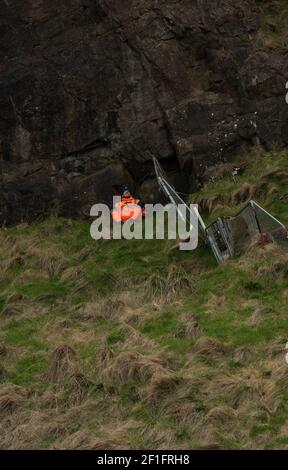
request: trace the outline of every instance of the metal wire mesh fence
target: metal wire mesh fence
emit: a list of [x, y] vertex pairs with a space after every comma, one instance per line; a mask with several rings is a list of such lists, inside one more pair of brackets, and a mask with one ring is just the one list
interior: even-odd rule
[[230, 256], [238, 255], [244, 252], [254, 238], [258, 235], [263, 235], [274, 241], [283, 249], [288, 250], [288, 229], [278, 220], [254, 201], [251, 200], [245, 208], [234, 217], [220, 218], [207, 227], [207, 234], [212, 237], [216, 245], [217, 259], [220, 263]]
[[197, 224], [199, 229], [199, 236], [205, 239], [205, 225], [198, 211], [195, 206], [192, 210], [180, 196], [172, 185], [168, 181], [168, 179], [164, 171], [159, 163], [155, 157], [154, 162], [155, 171], [158, 183], [164, 193], [168, 198], [172, 204], [176, 206], [179, 215], [183, 222], [184, 220], [189, 231]]
[[263, 235], [273, 240], [283, 249], [288, 251], [288, 230], [284, 225], [271, 214], [254, 201], [252, 199], [235, 217], [227, 217], [219, 218], [206, 227], [204, 222], [197, 209], [193, 209], [193, 213], [176, 191], [170, 184], [165, 173], [156, 158], [154, 158], [155, 173], [160, 187], [173, 205], [185, 207], [179, 215], [187, 221], [189, 226], [195, 224], [195, 215], [198, 220], [199, 230], [199, 235], [211, 249], [218, 263], [223, 263], [228, 257], [239, 255], [245, 251], [253, 239], [258, 235]]
[[257, 219], [260, 229], [261, 233], [265, 233], [269, 234], [278, 245], [283, 249], [288, 251], [288, 229], [282, 223], [260, 206], [254, 201], [251, 201], [255, 212], [255, 216]]

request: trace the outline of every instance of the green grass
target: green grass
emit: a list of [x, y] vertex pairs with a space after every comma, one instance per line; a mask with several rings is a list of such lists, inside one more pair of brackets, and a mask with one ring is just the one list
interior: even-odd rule
[[[4, 433], [0, 434], [0, 448], [16, 448], [89, 447], [94, 439], [106, 448], [126, 446], [140, 449], [155, 448], [264, 448], [286, 448], [288, 441], [286, 427], [288, 400], [284, 357], [288, 331], [287, 306], [288, 280], [287, 269], [280, 259], [277, 270], [270, 269], [271, 258], [269, 254], [231, 259], [224, 265], [218, 266], [209, 250], [202, 246], [190, 253], [172, 249], [174, 242], [141, 240], [95, 241], [90, 238], [90, 222], [50, 217], [43, 221], [0, 231], [1, 252], [0, 263], [10, 267], [0, 275], [0, 343], [7, 349], [2, 356], [1, 386], [16, 403], [9, 413], [3, 412]], [[286, 223], [288, 219], [287, 203], [280, 197], [287, 192], [284, 184], [273, 177], [264, 177], [273, 169], [288, 170], [288, 152], [275, 152], [242, 156], [245, 163], [245, 172], [235, 184], [229, 175], [205, 185], [202, 191], [190, 196], [193, 201], [222, 194], [223, 206], [211, 214], [204, 214], [206, 220], [238, 211], [244, 204], [232, 205], [230, 195], [246, 182], [257, 186], [257, 201]], [[42, 383], [41, 375], [52, 367], [60, 375], [58, 381]], [[49, 256], [60, 260], [57, 274], [48, 274]], [[13, 245], [22, 263], [9, 263], [9, 248]], [[197, 336], [185, 328], [190, 322], [199, 324]], [[271, 186], [278, 187], [278, 192], [267, 198], [267, 192]], [[75, 354], [66, 356], [68, 346]], [[256, 310], [256, 321], [251, 323]]]
[[[230, 174], [225, 176], [216, 178], [214, 182], [207, 182], [204, 186], [198, 193], [194, 193], [190, 198], [191, 202], [196, 203], [201, 200], [219, 196], [222, 198], [221, 207], [216, 209], [210, 214], [204, 214], [204, 218], [207, 223], [214, 220], [218, 217], [224, 216], [235, 215], [246, 205], [246, 201], [239, 205], [231, 204], [230, 198], [233, 193], [244, 184], [250, 184], [256, 188], [256, 193], [254, 199], [267, 210], [272, 212], [274, 216], [279, 218], [283, 223], [288, 223], [288, 217], [285, 202], [281, 201], [281, 196], [287, 195], [287, 177], [283, 180], [276, 176], [265, 176], [276, 170], [288, 172], [288, 150], [282, 150], [258, 154], [250, 154], [248, 159], [240, 155], [235, 161], [235, 166], [243, 164], [244, 172], [238, 176], [237, 183], [234, 182]], [[279, 191], [272, 196], [267, 197], [267, 194], [272, 187]]]
[[38, 381], [39, 381], [39, 376], [46, 371], [48, 363], [47, 359], [43, 353], [39, 353], [34, 355], [29, 356], [25, 356], [17, 361], [13, 370], [10, 374], [11, 381], [17, 385], [31, 385]]
[[158, 316], [144, 323], [139, 329], [141, 333], [157, 341], [158, 344], [163, 347], [176, 352], [183, 353], [189, 349], [194, 342], [194, 340], [188, 339], [178, 338], [177, 333], [181, 325], [178, 311], [174, 310], [165, 310]]
[[40, 339], [41, 335], [41, 330], [43, 326], [43, 319], [34, 318], [34, 319], [12, 320], [8, 327], [5, 331], [5, 342], [8, 344], [15, 345], [30, 351], [42, 351], [47, 349], [47, 345], [44, 341]]
[[288, 8], [286, 0], [271, 0], [267, 1], [263, 0], [255, 0], [260, 11], [260, 28], [256, 37], [257, 45], [273, 48], [282, 48], [287, 50], [288, 46], [287, 23]]
[[23, 285], [15, 286], [18, 292], [25, 295], [30, 298], [34, 299], [40, 296], [43, 296], [43, 300], [47, 302], [52, 302], [56, 300], [56, 299], [60, 299], [64, 296], [69, 292], [68, 286], [61, 282], [55, 277], [47, 279], [39, 279], [29, 283]]

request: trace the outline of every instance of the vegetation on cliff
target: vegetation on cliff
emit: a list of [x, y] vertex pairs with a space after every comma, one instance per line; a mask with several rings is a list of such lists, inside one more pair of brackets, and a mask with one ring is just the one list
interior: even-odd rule
[[[175, 448], [191, 449], [216, 448], [288, 448], [288, 399], [287, 390], [288, 366], [284, 360], [288, 331], [288, 255], [271, 243], [263, 247], [255, 241], [244, 256], [229, 261], [223, 266], [217, 266], [211, 254], [202, 247], [191, 253], [177, 251], [171, 241], [93, 241], [89, 236], [89, 222], [59, 218], [51, 218], [29, 225], [24, 224], [0, 231], [1, 252], [0, 257], [0, 447], [6, 449], [48, 448], [52, 449]], [[255, 153], [239, 159], [245, 171], [234, 183], [225, 165], [196, 197], [213, 218], [222, 212], [237, 211], [244, 203], [243, 184], [248, 184], [255, 197], [284, 221], [288, 222], [287, 201], [287, 151], [265, 154]]]

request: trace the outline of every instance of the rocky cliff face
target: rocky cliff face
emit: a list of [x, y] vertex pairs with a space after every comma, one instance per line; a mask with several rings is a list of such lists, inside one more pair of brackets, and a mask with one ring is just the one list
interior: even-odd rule
[[1, 5], [0, 22], [1, 37], [0, 94], [0, 223], [11, 223], [28, 220], [52, 211], [67, 215], [85, 214], [93, 202], [109, 200], [117, 185], [128, 183], [144, 194], [153, 189], [153, 171], [151, 160], [153, 154], [162, 160], [164, 167], [193, 190], [197, 186], [206, 167], [216, 162], [230, 159], [241, 146], [261, 145], [268, 148], [276, 145], [285, 146], [288, 142], [288, 107], [285, 101], [285, 85], [288, 78], [288, 62], [285, 50], [261, 45], [257, 39], [260, 26], [260, 11], [254, 0], [97, 0], [4, 0]]

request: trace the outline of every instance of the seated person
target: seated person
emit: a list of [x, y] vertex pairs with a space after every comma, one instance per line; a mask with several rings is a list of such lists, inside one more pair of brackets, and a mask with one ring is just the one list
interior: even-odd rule
[[121, 198], [121, 202], [115, 204], [115, 208], [112, 212], [112, 217], [114, 221], [119, 222], [124, 222], [130, 219], [138, 220], [145, 214], [145, 210], [141, 208], [140, 200], [133, 197], [128, 187], [125, 187], [122, 194]]

